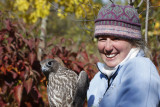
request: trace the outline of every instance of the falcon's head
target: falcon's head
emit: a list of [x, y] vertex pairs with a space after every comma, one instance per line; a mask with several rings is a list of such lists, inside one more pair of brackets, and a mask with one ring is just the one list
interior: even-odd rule
[[48, 59], [44, 60], [40, 62], [41, 68], [42, 71], [47, 78], [48, 78], [49, 74], [53, 72], [54, 73], [56, 73], [58, 71], [59, 65], [59, 64], [56, 60], [52, 59]]

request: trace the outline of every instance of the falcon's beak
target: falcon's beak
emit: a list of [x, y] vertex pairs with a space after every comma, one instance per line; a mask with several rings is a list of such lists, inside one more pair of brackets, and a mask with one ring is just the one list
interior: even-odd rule
[[49, 69], [47, 67], [43, 66], [41, 68], [42, 72], [45, 72]]
[[47, 80], [49, 76], [49, 70], [48, 72], [49, 68], [45, 66], [41, 66], [41, 67], [42, 72], [45, 76]]

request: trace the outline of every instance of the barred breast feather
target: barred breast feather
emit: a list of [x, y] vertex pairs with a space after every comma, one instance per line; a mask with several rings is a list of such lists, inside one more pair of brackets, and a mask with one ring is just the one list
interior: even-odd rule
[[[56, 104], [54, 103], [59, 104], [55, 106], [58, 107], [67, 107], [72, 103], [76, 89], [77, 80], [78, 76], [75, 72], [68, 70], [64, 70], [64, 68], [59, 68], [58, 72], [54, 75], [54, 74], [49, 76], [48, 88], [47, 91], [50, 105], [51, 104]], [[57, 102], [59, 103], [56, 103]]]

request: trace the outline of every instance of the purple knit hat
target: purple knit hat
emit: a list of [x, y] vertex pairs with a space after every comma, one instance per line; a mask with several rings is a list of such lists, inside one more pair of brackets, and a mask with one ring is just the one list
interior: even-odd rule
[[136, 39], [140, 39], [142, 38], [141, 33], [141, 26], [138, 13], [137, 12], [134, 7], [128, 5], [126, 6], [117, 5], [113, 4], [109, 4], [101, 8], [101, 10], [99, 11], [97, 19], [95, 21], [95, 31], [94, 36], [97, 37], [101, 35], [103, 35], [107, 36], [107, 35], [111, 36], [115, 36], [125, 38]]

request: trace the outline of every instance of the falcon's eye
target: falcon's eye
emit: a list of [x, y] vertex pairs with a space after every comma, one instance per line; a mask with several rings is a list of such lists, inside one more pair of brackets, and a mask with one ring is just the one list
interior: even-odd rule
[[52, 61], [49, 61], [47, 65], [48, 66], [52, 66]]

